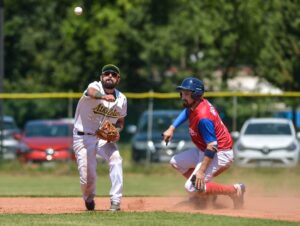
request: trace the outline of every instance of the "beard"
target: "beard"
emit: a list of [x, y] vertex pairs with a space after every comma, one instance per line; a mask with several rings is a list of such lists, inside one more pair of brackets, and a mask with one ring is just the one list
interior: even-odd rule
[[190, 108], [194, 105], [194, 101], [191, 103], [189, 103], [185, 100], [183, 100], [182, 104], [184, 108]]
[[104, 88], [109, 89], [114, 89], [116, 87], [116, 83], [115, 83], [111, 80], [109, 79], [105, 81], [102, 81], [102, 84]]

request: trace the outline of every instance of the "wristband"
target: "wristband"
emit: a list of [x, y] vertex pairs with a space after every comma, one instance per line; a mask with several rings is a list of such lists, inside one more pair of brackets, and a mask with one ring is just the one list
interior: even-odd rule
[[212, 159], [213, 159], [215, 154], [216, 154], [216, 151], [211, 151], [213, 150], [206, 149], [204, 153], [204, 155]]

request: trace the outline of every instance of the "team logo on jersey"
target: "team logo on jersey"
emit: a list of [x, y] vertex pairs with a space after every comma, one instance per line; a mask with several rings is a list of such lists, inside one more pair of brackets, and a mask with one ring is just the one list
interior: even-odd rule
[[99, 114], [109, 117], [115, 118], [119, 118], [120, 113], [115, 110], [117, 109], [110, 109], [101, 104], [100, 104], [94, 108], [93, 109], [94, 114]]

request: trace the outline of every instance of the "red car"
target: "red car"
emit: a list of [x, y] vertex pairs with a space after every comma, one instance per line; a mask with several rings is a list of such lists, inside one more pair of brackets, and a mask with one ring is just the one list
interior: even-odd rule
[[32, 120], [27, 122], [25, 126], [24, 131], [18, 138], [20, 143], [17, 153], [20, 160], [26, 162], [30, 161], [34, 162], [38, 162], [58, 160], [66, 160], [75, 159], [74, 154], [72, 147], [72, 138], [73, 122], [66, 120]]

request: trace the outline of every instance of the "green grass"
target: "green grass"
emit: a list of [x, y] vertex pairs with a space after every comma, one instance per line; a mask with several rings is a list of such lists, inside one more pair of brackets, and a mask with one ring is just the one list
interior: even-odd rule
[[[13, 196], [48, 197], [60, 197], [81, 196], [78, 176], [63, 176], [41, 175], [29, 176], [31, 175], [15, 175], [13, 176], [0, 174], [2, 183], [0, 185], [0, 196], [5, 197]], [[173, 190], [173, 195], [181, 195], [185, 194], [183, 187], [184, 179], [178, 175], [167, 176], [169, 175], [162, 176], [158, 175], [144, 175], [124, 174], [124, 196], [164, 196], [169, 195]], [[100, 196], [107, 196], [110, 188], [110, 182], [108, 176], [102, 175], [98, 177], [97, 184], [97, 194]]]
[[[236, 217], [214, 216], [199, 214], [156, 212], [139, 213], [131, 212], [110, 213], [97, 211], [92, 213], [88, 212], [75, 214], [54, 214], [50, 215], [16, 214], [0, 214], [0, 225], [76, 225], [145, 225], [149, 226], [170, 225], [174, 226], [185, 225], [191, 226], [196, 225], [207, 226], [230, 225], [245, 226], [268, 225], [272, 226], [281, 225], [300, 225], [299, 223], [280, 221], [242, 218]], [[50, 164], [41, 165], [37, 164], [21, 164], [16, 161], [9, 161], [5, 162], [0, 162], [0, 197], [22, 196], [33, 197], [80, 197], [81, 195], [77, 167], [75, 162]], [[185, 179], [167, 164], [133, 164], [130, 160], [130, 153], [126, 147], [122, 153], [124, 161], [124, 196], [155, 196], [178, 195], [185, 195], [184, 186]], [[240, 168], [234, 165], [231, 169], [217, 177], [215, 181], [229, 184], [241, 181], [245, 183], [249, 192], [260, 190], [271, 196], [287, 191], [289, 196], [300, 196], [300, 166], [293, 168]], [[100, 161], [98, 167], [97, 196], [108, 196], [110, 185], [108, 174], [108, 168], [107, 164]]]
[[199, 214], [191, 214], [159, 212], [139, 213], [128, 213], [122, 212], [118, 213], [100, 212], [86, 212], [88, 213], [74, 214], [66, 214], [44, 215], [20, 214], [12, 214], [0, 215], [1, 226], [10, 225], [27, 226], [66, 225], [80, 225], [89, 226], [93, 225], [104, 226], [111, 225], [116, 226], [120, 225], [125, 226], [168, 226], [166, 225], [175, 226], [180, 226], [184, 225], [193, 226], [223, 226], [227, 225], [234, 226], [272, 226], [299, 225], [299, 223], [295, 223], [283, 221], [279, 221], [255, 219], [221, 216], [214, 216]]
[[[16, 162], [7, 162], [0, 165], [0, 175], [1, 179], [0, 188], [0, 196], [61, 196], [80, 196], [79, 179], [76, 163], [61, 163], [54, 165], [23, 165]], [[184, 187], [185, 180], [180, 174], [167, 164], [137, 165], [126, 163], [124, 165], [124, 196], [157, 196], [174, 195], [185, 195]], [[213, 180], [220, 183], [231, 184], [237, 182], [244, 182], [247, 186], [249, 191], [261, 191], [271, 196], [281, 194], [286, 191], [291, 195], [300, 196], [300, 166], [293, 168], [241, 168], [234, 166]], [[97, 191], [99, 196], [107, 196], [110, 185], [108, 174], [108, 164], [100, 162], [98, 168], [98, 172]]]

